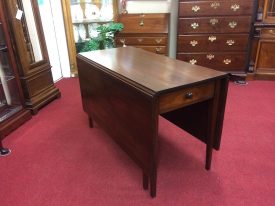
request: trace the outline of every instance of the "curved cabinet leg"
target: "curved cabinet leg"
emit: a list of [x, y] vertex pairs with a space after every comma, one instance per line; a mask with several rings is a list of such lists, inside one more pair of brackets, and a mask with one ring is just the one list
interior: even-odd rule
[[11, 152], [11, 150], [3, 147], [1, 141], [0, 143], [0, 156], [6, 156], [10, 154]]

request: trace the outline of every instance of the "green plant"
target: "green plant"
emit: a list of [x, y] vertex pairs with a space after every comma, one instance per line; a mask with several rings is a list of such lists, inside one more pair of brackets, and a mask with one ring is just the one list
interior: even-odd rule
[[110, 23], [108, 24], [101, 25], [97, 28], [98, 34], [98, 36], [94, 38], [92, 38], [87, 42], [85, 44], [81, 50], [79, 51], [81, 52], [85, 52], [90, 51], [97, 50], [114, 47], [114, 36], [115, 34], [123, 29], [123, 24], [121, 23]]

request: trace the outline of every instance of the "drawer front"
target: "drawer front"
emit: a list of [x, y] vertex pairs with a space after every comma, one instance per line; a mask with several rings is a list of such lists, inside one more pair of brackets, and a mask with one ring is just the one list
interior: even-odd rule
[[152, 52], [158, 54], [167, 54], [167, 47], [165, 46], [142, 46], [136, 45], [135, 47], [144, 49], [144, 50]]
[[249, 38], [248, 34], [214, 34], [212, 35], [182, 35], [178, 36], [177, 47], [177, 51], [180, 52], [195, 52], [206, 51], [204, 52], [211, 51], [217, 52], [224, 51], [246, 51], [248, 43], [248, 38]]
[[198, 16], [196, 17], [202, 16], [233, 15], [251, 15], [253, 12], [253, 8], [254, 0], [244, 0], [240, 1], [232, 0], [226, 0], [222, 1], [184, 1], [179, 3], [179, 17], [193, 17]]
[[116, 38], [116, 44], [119, 45], [165, 45], [163, 46], [167, 45], [167, 36], [158, 37], [160, 36], [152, 37], [127, 37], [119, 36], [117, 37]]
[[180, 18], [178, 24], [178, 34], [205, 33], [248, 33], [250, 32], [251, 22], [251, 17], [247, 16], [244, 16], [240, 17], [211, 17], [189, 18]]
[[[167, 55], [168, 51], [166, 46], [154, 46], [138, 45], [129, 45], [127, 46], [132, 46], [138, 48], [144, 49], [144, 50], [158, 54], [162, 54]], [[121, 47], [124, 45], [120, 44], [118, 45], [117, 46], [117, 47]]]
[[236, 52], [232, 53], [232, 52], [217, 53], [213, 52], [209, 53], [178, 53], [177, 55], [177, 59], [182, 60], [189, 63], [207, 67], [210, 68], [221, 71], [234, 71], [245, 72], [246, 68], [246, 53], [244, 52]]
[[190, 88], [184, 88], [178, 91], [173, 92], [166, 94], [161, 95], [159, 98], [159, 112], [162, 113], [168, 112], [179, 108], [199, 102], [204, 101], [213, 97], [215, 88], [213, 82], [209, 83], [205, 83], [201, 85], [194, 86]]
[[118, 22], [123, 23], [124, 27], [124, 29], [119, 33], [168, 33], [168, 24], [169, 14], [123, 14], [125, 15], [120, 15], [118, 18]]
[[265, 28], [267, 29], [261, 29], [261, 35], [260, 33], [262, 39], [263, 38], [275, 39], [275, 29]]

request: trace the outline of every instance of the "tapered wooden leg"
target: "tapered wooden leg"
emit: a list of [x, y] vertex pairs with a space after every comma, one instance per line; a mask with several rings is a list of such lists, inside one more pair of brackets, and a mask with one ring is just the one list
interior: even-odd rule
[[143, 172], [143, 189], [146, 190], [148, 189], [149, 185], [149, 179], [147, 175]]
[[212, 153], [212, 144], [210, 145], [207, 144], [206, 149], [206, 161], [205, 168], [206, 170], [210, 170], [211, 168]]
[[90, 128], [93, 128], [94, 127], [92, 118], [90, 116], [89, 119], [89, 124]]
[[150, 194], [152, 198], [156, 197], [156, 175], [152, 175], [154, 176], [150, 177]]

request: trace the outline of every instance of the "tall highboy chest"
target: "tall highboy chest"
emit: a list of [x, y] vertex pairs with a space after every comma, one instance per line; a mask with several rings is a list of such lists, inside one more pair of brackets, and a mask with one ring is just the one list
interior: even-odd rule
[[191, 63], [234, 74], [245, 74], [248, 69], [248, 61], [252, 24], [254, 20], [254, 16], [255, 0], [219, 0], [215, 1], [211, 0], [179, 0], [178, 28], [177, 43], [177, 59]]

